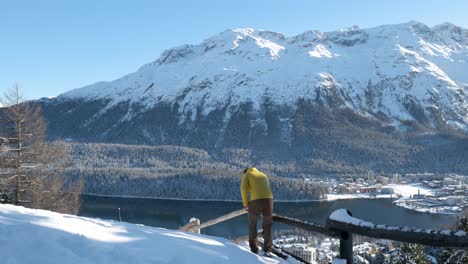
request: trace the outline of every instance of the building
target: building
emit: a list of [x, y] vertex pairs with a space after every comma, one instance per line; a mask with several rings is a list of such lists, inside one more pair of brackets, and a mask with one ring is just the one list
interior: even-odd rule
[[466, 177], [462, 175], [455, 175], [452, 177], [460, 183], [457, 184], [465, 184], [466, 182]]
[[446, 177], [445, 179], [444, 177], [443, 184], [445, 186], [449, 186], [458, 185], [459, 183], [460, 182], [455, 179], [450, 177]]
[[434, 177], [435, 175], [434, 173], [430, 173], [424, 172], [426, 173], [416, 173], [416, 176], [419, 177], [423, 178]]
[[383, 187], [382, 189], [381, 187], [380, 193], [383, 194], [394, 194], [394, 189], [390, 187]]
[[376, 186], [363, 186], [359, 188], [359, 192], [362, 193], [376, 193], [377, 191], [377, 190]]
[[429, 180], [434, 180], [437, 178], [434, 173], [429, 173], [425, 172], [425, 173], [405, 174], [405, 179], [406, 179], [413, 182], [415, 181], [420, 182], [418, 181]]
[[393, 183], [400, 183], [402, 182], [402, 178], [401, 174], [393, 174]]
[[357, 178], [355, 182], [358, 184], [362, 184], [360, 185], [364, 184], [365, 180], [362, 178], [358, 178], [358, 180]]
[[428, 186], [431, 188], [441, 188], [443, 187], [443, 183], [442, 181], [434, 180], [430, 182], [429, 181]]
[[376, 179], [377, 182], [382, 184], [383, 185], [387, 185], [389, 182], [389, 178], [384, 176], [378, 176]]
[[317, 249], [313, 247], [309, 247], [303, 244], [294, 244], [290, 245], [287, 245], [281, 248], [285, 251], [306, 261], [306, 262], [313, 263], [317, 260]]
[[409, 174], [405, 174], [405, 177], [406, 181], [410, 181], [410, 182], [415, 180], [416, 178], [416, 174], [412, 174], [413, 173]]
[[331, 263], [333, 259], [331, 255], [329, 254], [321, 254], [319, 257], [319, 259], [317, 261], [318, 264], [327, 264]]
[[451, 205], [455, 205], [459, 204], [463, 202], [463, 196], [450, 196], [446, 198], [446, 204]]
[[339, 184], [336, 189], [337, 193], [347, 193], [348, 191], [348, 187], [344, 184]]
[[460, 186], [465, 185], [465, 181], [464, 177], [456, 177], [454, 178], [457, 182], [457, 185]]
[[367, 175], [367, 179], [370, 183], [371, 182], [375, 181], [375, 177], [373, 171], [369, 171]]

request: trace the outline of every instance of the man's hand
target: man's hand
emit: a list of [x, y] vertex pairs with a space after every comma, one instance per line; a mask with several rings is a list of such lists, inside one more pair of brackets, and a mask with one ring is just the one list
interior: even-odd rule
[[244, 207], [245, 211], [248, 211], [248, 206], [246, 206]]

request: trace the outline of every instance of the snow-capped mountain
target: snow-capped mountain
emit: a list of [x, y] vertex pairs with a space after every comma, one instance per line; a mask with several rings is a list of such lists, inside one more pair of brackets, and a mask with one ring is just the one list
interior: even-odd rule
[[[278, 106], [294, 106], [300, 98], [323, 101], [332, 98], [337, 107], [353, 109], [357, 113], [370, 117], [382, 114], [389, 118], [390, 123], [397, 126], [406, 120], [428, 121], [432, 128], [444, 124], [468, 130], [468, 30], [448, 23], [432, 27], [416, 22], [410, 22], [405, 24], [389, 25], [366, 29], [352, 28], [331, 32], [309, 31], [294, 37], [285, 37], [280, 33], [251, 29], [241, 29], [227, 30], [197, 45], [187, 45], [167, 50], [155, 61], [141, 67], [138, 71], [111, 82], [101, 82], [60, 95], [60, 100], [81, 99], [92, 100], [105, 99], [109, 102], [83, 126], [89, 124], [120, 103], [129, 102], [128, 109], [118, 122], [126, 121], [161, 103], [178, 104], [179, 122], [196, 121], [199, 114], [206, 116], [214, 110], [226, 108], [224, 119], [225, 124], [243, 103], [251, 103], [253, 112], [261, 111], [262, 103], [266, 100]], [[291, 118], [284, 118], [282, 122], [289, 123]]]
[[[206, 149], [222, 149], [226, 147], [267, 149], [277, 153], [307, 153], [325, 160], [341, 159], [367, 163], [377, 155], [395, 159], [394, 166], [415, 153], [422, 153], [417, 148], [407, 147], [408, 140], [393, 135], [412, 131], [436, 134], [440, 131], [455, 131], [466, 135], [468, 128], [468, 30], [448, 23], [432, 27], [416, 22], [364, 29], [356, 27], [330, 32], [308, 31], [296, 36], [286, 37], [280, 33], [251, 29], [227, 30], [196, 45], [186, 45], [167, 50], [156, 60], [143, 66], [135, 72], [114, 81], [97, 83], [62, 94], [56, 98], [40, 101], [49, 124], [49, 137], [54, 138], [70, 138], [74, 140], [159, 145], [180, 145]], [[452, 142], [444, 151], [455, 148], [461, 145]], [[389, 152], [380, 153], [384, 149], [393, 149], [395, 153]]]

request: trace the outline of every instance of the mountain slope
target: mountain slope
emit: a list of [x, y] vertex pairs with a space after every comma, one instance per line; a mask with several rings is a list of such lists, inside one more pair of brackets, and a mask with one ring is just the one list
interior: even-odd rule
[[[428, 142], [445, 145], [447, 150], [466, 142], [465, 138], [468, 130], [468, 30], [448, 23], [430, 28], [417, 21], [403, 24], [382, 26], [366, 29], [352, 28], [331, 32], [309, 31], [293, 37], [286, 37], [279, 33], [250, 29], [227, 30], [196, 45], [186, 45], [167, 50], [155, 61], [145, 65], [137, 71], [112, 82], [101, 82], [65, 93], [56, 98], [40, 100], [48, 120], [50, 138], [69, 138], [79, 141], [87, 141], [159, 145], [180, 145], [210, 150], [219, 150], [225, 148], [246, 148], [273, 153], [278, 158], [290, 157], [342, 161], [347, 165], [376, 169], [413, 166], [418, 156], [434, 149]], [[441, 140], [439, 133], [450, 136]]]
[[260, 111], [265, 100], [280, 106], [295, 104], [299, 98], [326, 101], [329, 106], [348, 107], [365, 116], [371, 117], [381, 113], [391, 118], [391, 124], [398, 125], [400, 120], [416, 120], [430, 122], [433, 128], [444, 123], [468, 129], [468, 107], [466, 93], [468, 86], [468, 30], [449, 24], [444, 24], [431, 28], [415, 21], [405, 24], [385, 26], [362, 30], [356, 27], [340, 31], [324, 33], [317, 31], [306, 32], [300, 35], [287, 38], [279, 33], [249, 29], [228, 30], [197, 45], [186, 45], [165, 51], [158, 60], [144, 66], [134, 73], [112, 82], [95, 84], [63, 94], [58, 100], [77, 99], [95, 100], [102, 99], [110, 101], [84, 125], [90, 124], [110, 109], [124, 102], [129, 102], [127, 111], [118, 121], [123, 122], [161, 103], [178, 104], [179, 124], [197, 120], [197, 115], [205, 116], [216, 110], [227, 108], [222, 119], [226, 122], [244, 103], [251, 103], [253, 111]]

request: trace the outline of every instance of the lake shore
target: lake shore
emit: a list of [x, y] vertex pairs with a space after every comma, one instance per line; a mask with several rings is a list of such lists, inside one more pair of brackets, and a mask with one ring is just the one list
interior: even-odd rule
[[[364, 199], [395, 199], [394, 204], [405, 209], [425, 213], [451, 215], [455, 215], [458, 213], [452, 212], [436, 212], [429, 210], [407, 206], [405, 203], [397, 202], [397, 199], [407, 199], [417, 194], [428, 195], [432, 195], [433, 191], [422, 186], [422, 184], [391, 184], [387, 186], [394, 188], [394, 194], [361, 194], [357, 193], [353, 194], [338, 194], [334, 193], [328, 194], [326, 198], [322, 199], [292, 200], [285, 200], [275, 199], [275, 203], [298, 203], [321, 202], [331, 202], [341, 200]], [[179, 198], [167, 197], [145, 197], [126, 195], [111, 195], [91, 193], [83, 193], [82, 195], [113, 198], [132, 199], [148, 199], [157, 200], [197, 202], [218, 202], [239, 203], [239, 208], [242, 208], [242, 200], [210, 199]]]
[[[404, 198], [408, 198], [412, 195], [417, 194], [419, 189], [419, 193], [427, 195], [432, 194], [431, 190], [424, 188], [417, 184], [408, 185], [400, 184], [398, 185], [392, 184], [387, 186], [394, 188], [395, 192], [394, 194], [361, 194], [357, 193], [351, 194], [339, 194], [333, 193], [327, 194], [327, 198], [317, 199], [287, 200], [275, 199], [275, 202], [323, 202], [340, 200], [357, 199], [383, 199]], [[241, 200], [213, 199], [180, 198], [170, 197], [149, 197], [126, 195], [112, 195], [92, 193], [84, 193], [81, 195], [85, 195], [101, 197], [105, 197], [137, 199], [151, 199], [164, 200], [187, 201], [202, 201], [225, 202], [237, 202], [241, 203]]]

